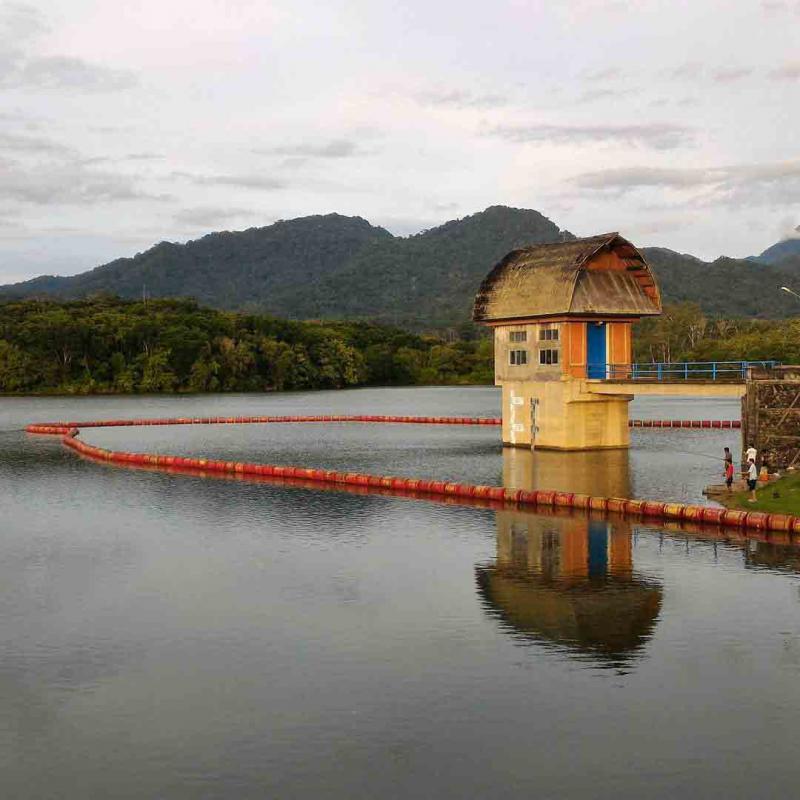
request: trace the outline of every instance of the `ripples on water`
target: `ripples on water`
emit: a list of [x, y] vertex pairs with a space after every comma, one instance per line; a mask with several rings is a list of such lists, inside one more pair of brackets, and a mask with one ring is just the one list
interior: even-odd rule
[[[798, 550], [784, 543], [723, 541], [710, 532], [690, 534], [617, 521], [454, 506], [405, 499], [118, 469], [78, 459], [52, 439], [0, 435], [0, 786], [10, 798], [384, 797], [556, 797], [793, 796], [800, 657], [798, 610]], [[104, 445], [513, 485], [571, 481], [573, 489], [696, 500], [715, 475], [716, 462], [676, 451], [719, 452], [724, 444], [739, 448], [736, 431], [635, 431], [632, 453], [566, 457], [499, 450], [496, 429], [340, 426], [260, 426], [84, 431], [87, 440]], [[403, 389], [256, 397], [0, 400], [0, 428], [7, 430], [34, 419], [261, 413], [394, 413], [496, 415], [499, 396], [493, 389]], [[736, 403], [646, 399], [631, 411], [635, 417], [738, 417]]]

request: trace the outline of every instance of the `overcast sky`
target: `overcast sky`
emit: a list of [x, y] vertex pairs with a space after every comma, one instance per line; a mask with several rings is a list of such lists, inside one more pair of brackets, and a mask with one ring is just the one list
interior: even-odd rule
[[163, 240], [184, 241], [212, 230], [244, 228], [302, 215], [333, 212], [357, 215], [404, 235], [498, 204], [534, 208], [579, 236], [617, 229], [640, 245], [662, 245], [708, 258], [757, 254], [800, 222], [800, 0], [642, 0], [635, 2], [508, 0], [481, 3], [458, 0], [49, 0], [31, 3], [0, 2], [0, 284], [43, 273], [72, 274]]

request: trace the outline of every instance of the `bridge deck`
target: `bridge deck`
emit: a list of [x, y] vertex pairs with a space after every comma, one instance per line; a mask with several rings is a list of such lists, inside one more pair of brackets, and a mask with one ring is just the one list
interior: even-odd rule
[[746, 387], [743, 381], [703, 380], [663, 380], [659, 381], [637, 380], [610, 380], [586, 380], [587, 388], [592, 393], [614, 395], [626, 394], [637, 395], [657, 395], [740, 398], [744, 396]]

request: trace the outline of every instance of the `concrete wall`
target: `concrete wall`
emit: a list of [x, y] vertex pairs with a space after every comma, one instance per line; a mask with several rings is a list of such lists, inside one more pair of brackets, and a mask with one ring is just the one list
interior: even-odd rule
[[[506, 381], [559, 380], [562, 374], [564, 351], [562, 338], [564, 326], [560, 323], [527, 323], [525, 324], [499, 326], [495, 328], [495, 383], [499, 385]], [[539, 352], [544, 349], [559, 350], [559, 363], [555, 365], [539, 365]], [[528, 354], [528, 364], [524, 366], [511, 365], [510, 354], [512, 350], [526, 350]], [[559, 336], [558, 340], [539, 340], [539, 331], [546, 328], [557, 329]], [[511, 342], [511, 332], [525, 332], [527, 338], [525, 342]]]
[[628, 422], [628, 405], [632, 395], [598, 395], [590, 392], [585, 381], [566, 378], [565, 380], [510, 382], [503, 384], [502, 407], [502, 433], [504, 445], [569, 450], [581, 450], [628, 447], [630, 442]]
[[[495, 381], [498, 385], [506, 381], [557, 380], [563, 375], [585, 379], [587, 359], [586, 330], [587, 320], [564, 319], [501, 325], [495, 327]], [[631, 363], [632, 354], [631, 339], [631, 322], [627, 320], [607, 320], [607, 360], [609, 364], [622, 367]], [[558, 350], [559, 356], [559, 365], [540, 365], [540, 351], [546, 349]], [[521, 349], [528, 350], [528, 364], [524, 366], [510, 364], [510, 351]], [[558, 331], [558, 340], [542, 340], [539, 333], [544, 329], [554, 329]], [[527, 340], [523, 343], [511, 341], [512, 332], [524, 332]], [[625, 375], [625, 370], [616, 370], [616, 375]]]

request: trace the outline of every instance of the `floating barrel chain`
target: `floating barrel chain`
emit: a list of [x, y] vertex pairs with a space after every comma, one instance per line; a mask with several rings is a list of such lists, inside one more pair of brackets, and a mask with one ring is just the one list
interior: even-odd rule
[[109, 450], [87, 444], [79, 439], [80, 428], [190, 424], [215, 424], [293, 422], [386, 422], [431, 424], [498, 425], [500, 420], [491, 418], [358, 416], [319, 416], [295, 417], [226, 417], [43, 423], [29, 425], [26, 429], [29, 433], [59, 435], [67, 447], [90, 458], [122, 465], [213, 473], [292, 479], [322, 484], [393, 490], [399, 492], [445, 496], [451, 498], [483, 498], [525, 507], [567, 508], [616, 513], [647, 519], [695, 522], [729, 527], [800, 534], [800, 517], [667, 502], [596, 496], [550, 490], [529, 490], [421, 479], [266, 464], [259, 464]]

